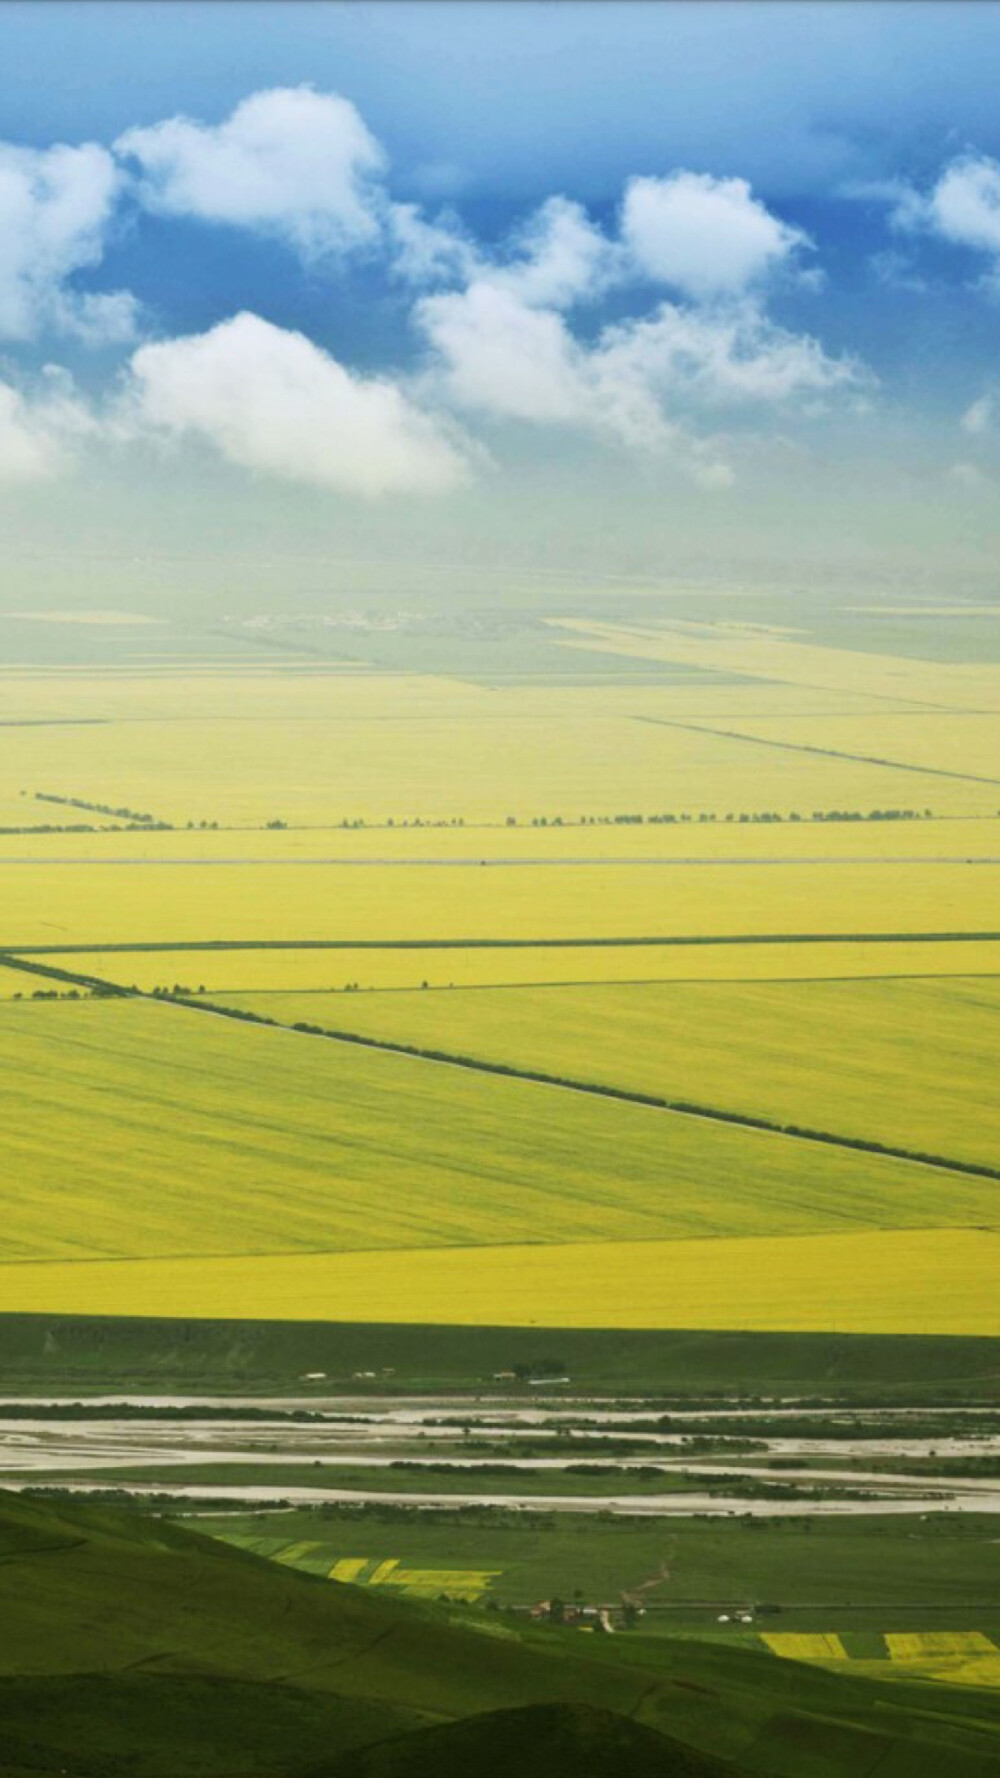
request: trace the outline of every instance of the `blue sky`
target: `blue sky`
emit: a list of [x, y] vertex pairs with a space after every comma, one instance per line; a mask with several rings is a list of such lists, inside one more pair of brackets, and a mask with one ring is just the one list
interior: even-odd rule
[[683, 566], [859, 564], [873, 572], [988, 572], [1000, 537], [1000, 108], [1000, 9], [986, 4], [604, 1], [383, 0], [375, 4], [10, 0], [0, 10], [0, 518], [11, 602], [30, 596], [34, 563], [103, 560], [127, 593], [130, 561], [211, 561], [206, 587], [251, 544], [277, 562], [387, 559], [402, 590], [408, 562], [669, 576]]

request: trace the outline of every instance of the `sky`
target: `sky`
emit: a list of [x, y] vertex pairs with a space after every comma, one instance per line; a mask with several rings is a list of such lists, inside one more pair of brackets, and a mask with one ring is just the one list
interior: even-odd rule
[[401, 596], [439, 571], [457, 586], [628, 580], [833, 573], [953, 581], [990, 575], [1000, 537], [1000, 108], [1000, 8], [961, 0], [695, 0], [314, 0], [6, 1], [0, 21], [0, 605], [221, 600], [284, 608], [365, 583]]

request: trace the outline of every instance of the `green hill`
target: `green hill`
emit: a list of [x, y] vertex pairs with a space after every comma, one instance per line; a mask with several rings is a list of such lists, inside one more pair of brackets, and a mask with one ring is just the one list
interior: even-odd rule
[[[715, 1760], [733, 1773], [792, 1778], [902, 1778], [1000, 1778], [1000, 1693], [842, 1676], [742, 1649], [678, 1638], [585, 1634], [342, 1586], [271, 1563], [162, 1519], [74, 1502], [45, 1503], [0, 1495], [0, 1773], [9, 1778], [290, 1778], [323, 1772], [331, 1778], [421, 1778], [426, 1754], [445, 1775], [453, 1752], [459, 1771], [533, 1778], [534, 1744], [549, 1748], [546, 1775], [603, 1769], [619, 1737], [622, 1769], [639, 1773], [655, 1746], [663, 1773], [708, 1778]], [[486, 1764], [494, 1748], [507, 1767]]]
[[590, 1778], [694, 1778], [735, 1778], [735, 1769], [617, 1714], [587, 1706], [537, 1705], [514, 1710], [489, 1713], [369, 1748], [328, 1768], [328, 1778], [465, 1778], [471, 1773], [477, 1778], [553, 1778], [553, 1774], [584, 1774]]

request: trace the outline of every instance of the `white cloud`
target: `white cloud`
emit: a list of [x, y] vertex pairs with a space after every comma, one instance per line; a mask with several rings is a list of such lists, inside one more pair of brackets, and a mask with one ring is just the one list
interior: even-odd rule
[[8, 383], [0, 382], [0, 482], [24, 483], [50, 478], [70, 466], [72, 445], [77, 438], [96, 429], [96, 424], [77, 397], [70, 378], [56, 367], [50, 366], [43, 371], [39, 388], [29, 395]]
[[466, 290], [427, 297], [417, 306], [416, 319], [432, 348], [436, 372], [446, 397], [457, 404], [498, 418], [543, 423], [575, 423], [604, 431], [633, 446], [652, 448], [672, 438], [678, 417], [699, 409], [812, 400], [864, 385], [865, 373], [853, 360], [830, 358], [816, 340], [778, 327], [753, 302], [727, 306], [724, 311], [701, 311], [664, 302], [652, 316], [608, 327], [591, 346], [576, 340], [561, 314], [530, 306], [511, 291], [482, 280]]
[[665, 178], [641, 177], [632, 179], [626, 187], [622, 216], [622, 236], [638, 269], [649, 278], [674, 287], [688, 297], [698, 300], [737, 295], [784, 263], [809, 242], [807, 235], [776, 218], [753, 196], [749, 184], [740, 178], [718, 179], [709, 175], [680, 171]]
[[531, 307], [512, 291], [485, 280], [473, 283], [465, 290], [426, 297], [416, 308], [416, 320], [433, 348], [438, 375], [446, 396], [457, 405], [497, 417], [539, 422], [585, 421], [589, 396], [582, 371], [583, 356], [558, 313]]
[[304, 86], [259, 92], [244, 100], [223, 123], [210, 127], [181, 116], [127, 132], [114, 144], [118, 153], [139, 166], [139, 200], [158, 213], [230, 224], [278, 235], [309, 259], [370, 244], [380, 235], [378, 178], [385, 166], [385, 154], [350, 101]]
[[988, 157], [964, 156], [946, 168], [927, 199], [924, 214], [925, 223], [946, 240], [1000, 257], [1000, 165]]
[[419, 409], [398, 386], [388, 380], [359, 378], [299, 333], [283, 330], [250, 313], [242, 313], [202, 334], [143, 346], [132, 356], [127, 417], [133, 427], [175, 435], [196, 434], [209, 441], [231, 462], [254, 471], [323, 488], [371, 496], [400, 491], [435, 494], [456, 487], [467, 475], [467, 456], [446, 427]]
[[814, 337], [785, 330], [769, 319], [757, 303], [747, 301], [720, 311], [704, 311], [663, 303], [654, 315], [607, 330], [598, 356], [615, 373], [639, 379], [644, 387], [684, 403], [718, 407], [749, 403], [782, 404], [798, 399], [822, 397], [839, 390], [860, 388], [867, 378], [857, 361], [830, 357]]
[[487, 274], [493, 283], [512, 292], [525, 304], [563, 309], [601, 294], [619, 273], [620, 252], [590, 220], [581, 205], [558, 196], [549, 199], [531, 216], [510, 242], [512, 255], [507, 262], [492, 267]]
[[137, 307], [128, 293], [80, 294], [69, 281], [75, 273], [98, 264], [102, 257], [117, 201], [119, 178], [112, 156], [99, 145], [57, 146], [41, 151], [0, 143], [0, 336], [13, 340], [28, 340], [47, 330], [70, 332], [93, 344], [133, 336]]
[[996, 402], [993, 395], [987, 393], [972, 403], [962, 416], [960, 423], [963, 430], [971, 436], [982, 436], [991, 430], [995, 414]]
[[436, 283], [485, 286], [508, 293], [526, 306], [564, 309], [599, 296], [622, 274], [622, 250], [592, 223], [581, 205], [557, 195], [547, 201], [490, 254], [464, 234], [457, 216], [448, 214], [428, 223], [416, 205], [391, 205], [389, 212], [389, 226], [395, 251], [394, 270], [416, 286], [428, 287]]
[[889, 208], [889, 224], [896, 232], [932, 235], [951, 244], [985, 254], [992, 262], [988, 282], [995, 287], [1000, 281], [1000, 164], [988, 156], [968, 153], [947, 164], [930, 190], [924, 193], [906, 182], [894, 181], [847, 187], [844, 196], [885, 203]]
[[475, 274], [479, 261], [477, 250], [462, 232], [457, 219], [449, 214], [433, 222], [427, 220], [415, 204], [391, 204], [388, 211], [387, 223], [393, 255], [391, 269], [395, 275], [418, 287], [428, 287], [442, 283], [464, 282]]

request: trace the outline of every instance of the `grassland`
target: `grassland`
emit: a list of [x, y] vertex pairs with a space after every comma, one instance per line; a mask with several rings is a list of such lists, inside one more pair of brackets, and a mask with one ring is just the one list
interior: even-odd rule
[[778, 1603], [800, 1629], [823, 1620], [842, 1629], [869, 1627], [868, 1613], [882, 1609], [882, 1633], [972, 1608], [976, 1622], [1000, 1628], [1000, 1608], [996, 1604], [1000, 1552], [991, 1515], [952, 1518], [940, 1513], [916, 1524], [875, 1517], [759, 1520], [751, 1530], [718, 1520], [672, 1519], [668, 1525], [564, 1515], [555, 1527], [482, 1511], [471, 1521], [453, 1513], [443, 1522], [424, 1522], [418, 1514], [382, 1516], [378, 1509], [323, 1508], [284, 1515], [244, 1514], [212, 1521], [212, 1533], [257, 1547], [267, 1538], [268, 1552], [311, 1541], [314, 1566], [360, 1551], [398, 1556], [402, 1565], [426, 1568], [451, 1565], [496, 1571], [488, 1590], [499, 1602], [524, 1605], [552, 1593], [569, 1600], [579, 1588], [588, 1598], [615, 1599], [623, 1593], [639, 1597], [666, 1622], [695, 1623], [737, 1601]]
[[[531, 1386], [496, 1383], [496, 1373], [550, 1361], [549, 1347], [557, 1344], [574, 1386], [612, 1397], [627, 1393], [701, 1400], [749, 1393], [912, 1404], [995, 1401], [998, 1362], [996, 1339], [964, 1336], [779, 1333], [656, 1329], [562, 1328], [556, 1338], [536, 1325], [506, 1326], [241, 1319], [155, 1317], [151, 1315], [67, 1314], [58, 1306], [49, 1312], [0, 1315], [0, 1379], [7, 1394], [126, 1393], [136, 1390], [313, 1396], [332, 1390], [373, 1395], [435, 1392], [458, 1396], [485, 1383], [515, 1401], [535, 1394]], [[374, 1381], [358, 1382], [363, 1371], [374, 1373]]]
[[973, 977], [939, 981], [819, 981], [758, 984], [686, 983], [422, 993], [236, 996], [231, 1001], [290, 1024], [300, 1020], [430, 1049], [447, 1050], [561, 1076], [677, 1098], [916, 1150], [994, 1164], [1000, 1163], [1000, 1120], [994, 1088], [1000, 1063], [1000, 983]]
[[[319, 1769], [348, 1778], [352, 1750], [416, 1731], [423, 1722], [451, 1723], [513, 1705], [602, 1706], [744, 1768], [778, 1774], [850, 1778], [874, 1758], [912, 1778], [930, 1778], [945, 1766], [957, 1778], [993, 1778], [1000, 1726], [995, 1695], [895, 1680], [842, 1675], [703, 1640], [634, 1634], [600, 1638], [509, 1619], [491, 1621], [470, 1606], [445, 1609], [378, 1588], [333, 1585], [157, 1520], [90, 1507], [4, 1500], [0, 1517], [2, 1751], [14, 1773], [70, 1767], [106, 1777], [175, 1778], [177, 1772], [285, 1774]], [[659, 1761], [629, 1770], [703, 1772], [698, 1765], [663, 1766], [670, 1745], [664, 1741]], [[432, 1760], [441, 1778], [486, 1765], [477, 1762]], [[533, 1744], [529, 1736], [515, 1765], [536, 1778]]]

